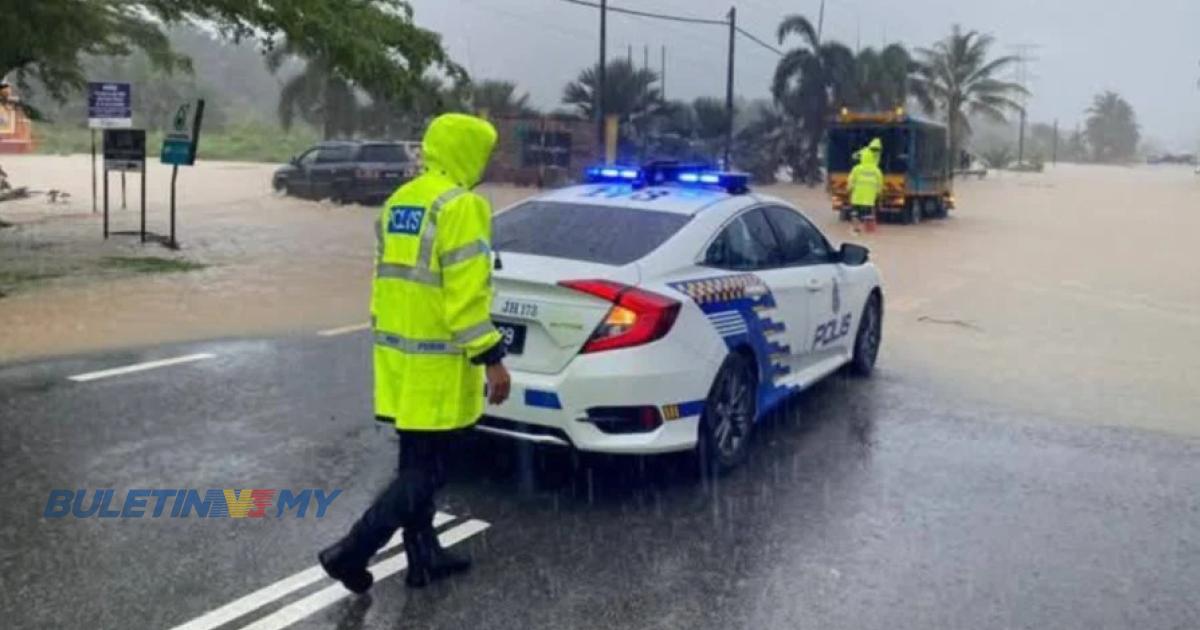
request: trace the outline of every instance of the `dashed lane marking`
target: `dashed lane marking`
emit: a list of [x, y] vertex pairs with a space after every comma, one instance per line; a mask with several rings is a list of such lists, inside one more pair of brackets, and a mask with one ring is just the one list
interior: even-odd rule
[[360, 323], [362, 324], [357, 324], [345, 326], [319, 331], [317, 335], [326, 337], [342, 335], [368, 329], [370, 328], [370, 323]]
[[[338, 582], [288, 605], [248, 625], [242, 627], [242, 630], [281, 630], [352, 594]], [[487, 522], [472, 519], [450, 529], [440, 535], [439, 540], [444, 547], [448, 547], [486, 530], [489, 526]], [[407, 564], [406, 556], [402, 554], [387, 559], [372, 566], [371, 571], [377, 582], [406, 568]]]
[[[256, 610], [288, 595], [326, 578], [325, 572], [319, 565], [315, 565], [240, 598], [181, 625], [176, 626], [171, 630], [210, 630]], [[383, 553], [401, 544], [402, 531], [398, 531], [378, 553]], [[453, 520], [452, 515], [439, 512], [435, 515], [434, 526], [438, 527]], [[381, 579], [380, 575], [376, 572], [376, 579]]]
[[208, 353], [198, 353], [183, 356], [134, 364], [126, 366], [80, 374], [68, 377], [71, 381], [86, 382], [104, 378], [139, 372], [159, 368], [186, 363], [215, 358], [216, 355]]

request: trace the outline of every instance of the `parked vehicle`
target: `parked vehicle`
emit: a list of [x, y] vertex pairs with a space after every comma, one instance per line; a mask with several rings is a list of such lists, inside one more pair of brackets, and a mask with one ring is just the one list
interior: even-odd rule
[[356, 202], [370, 204], [382, 203], [397, 187], [415, 175], [418, 169], [418, 160], [402, 142], [361, 141], [327, 141], [320, 143], [294, 158], [286, 165], [280, 167], [273, 176], [273, 188], [285, 194], [312, 199], [331, 199], [340, 203]]

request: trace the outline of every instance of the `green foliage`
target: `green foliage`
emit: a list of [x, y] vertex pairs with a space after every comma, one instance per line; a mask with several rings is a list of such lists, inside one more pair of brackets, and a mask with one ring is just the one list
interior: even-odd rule
[[82, 60], [85, 55], [124, 56], [140, 48], [156, 67], [167, 71], [190, 67], [188, 60], [172, 51], [162, 26], [198, 21], [216, 29], [231, 40], [255, 39], [268, 51], [285, 40], [292, 51], [307, 59], [321, 59], [340, 77], [379, 98], [401, 100], [411, 97], [413, 88], [428, 70], [440, 69], [452, 77], [465, 78], [465, 72], [448, 58], [436, 33], [414, 26], [410, 4], [402, 0], [39, 0], [21, 3], [20, 9], [0, 12], [0, 75], [14, 73], [24, 89], [32, 77], [56, 99], [63, 100], [72, 89], [80, 89], [86, 81]]
[[487, 112], [489, 116], [498, 118], [513, 117], [530, 117], [539, 115], [537, 109], [530, 105], [528, 93], [517, 94], [517, 85], [511, 81], [491, 80], [484, 80], [470, 84], [470, 99], [472, 110], [477, 113]]
[[[637, 68], [627, 59], [619, 59], [608, 62], [605, 69], [604, 103], [605, 113], [617, 115], [622, 123], [642, 121], [656, 112], [662, 103], [659, 88], [655, 86], [659, 79], [658, 74], [649, 69]], [[566, 105], [575, 107], [583, 118], [593, 118], [595, 114], [598, 66], [593, 66], [582, 71], [576, 80], [565, 85], [562, 102]]]
[[790, 151], [788, 161], [795, 179], [814, 184], [821, 179], [821, 167], [818, 153], [828, 120], [836, 103], [850, 103], [856, 87], [854, 53], [845, 45], [835, 42], [821, 42], [817, 36], [816, 29], [808, 19], [800, 15], [789, 15], [783, 19], [777, 30], [777, 38], [782, 46], [792, 34], [800, 39], [800, 45], [786, 51], [777, 64], [771, 88], [773, 97], [785, 117], [783, 124], [799, 127], [786, 134], [802, 143], [798, 151]]
[[1088, 117], [1085, 123], [1085, 135], [1092, 152], [1092, 158], [1098, 162], [1122, 162], [1132, 160], [1136, 151], [1140, 135], [1135, 113], [1131, 105], [1117, 93], [1109, 91], [1095, 95], [1092, 106], [1087, 109]]
[[[284, 162], [308, 148], [320, 139], [318, 135], [311, 127], [297, 126], [285, 133], [279, 127], [267, 123], [247, 121], [229, 124], [221, 131], [212, 133], [202, 132], [199, 147], [199, 160], [221, 160], [267, 162]], [[88, 153], [90, 149], [90, 130], [80, 126], [57, 124], [41, 124], [34, 127], [38, 153], [48, 154], [69, 154]], [[161, 149], [162, 135], [160, 131], [149, 132], [147, 139], [148, 160], [157, 161]]]
[[964, 32], [959, 25], [954, 25], [951, 33], [931, 47], [917, 49], [918, 65], [913, 78], [912, 93], [928, 113], [940, 112], [945, 115], [948, 128], [949, 160], [955, 160], [963, 143], [970, 135], [972, 130], [967, 116], [979, 116], [1001, 122], [1005, 120], [1006, 113], [1021, 110], [1021, 105], [1014, 99], [1028, 93], [1024, 87], [1016, 83], [1000, 80], [995, 77], [1018, 61], [1016, 56], [988, 57], [994, 41], [992, 37], [973, 30]]

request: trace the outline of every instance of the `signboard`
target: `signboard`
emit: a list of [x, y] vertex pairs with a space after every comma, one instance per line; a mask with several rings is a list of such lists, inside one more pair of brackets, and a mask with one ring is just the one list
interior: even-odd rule
[[128, 128], [132, 126], [132, 112], [131, 87], [129, 83], [95, 82], [88, 82], [88, 128]]
[[164, 138], [160, 158], [162, 163], [176, 165], [193, 165], [195, 159], [204, 107], [204, 100], [200, 99], [194, 103], [189, 102], [180, 106], [172, 118]]
[[146, 151], [146, 134], [144, 129], [105, 129], [103, 136], [103, 153], [105, 170], [130, 171], [142, 171], [144, 167]]

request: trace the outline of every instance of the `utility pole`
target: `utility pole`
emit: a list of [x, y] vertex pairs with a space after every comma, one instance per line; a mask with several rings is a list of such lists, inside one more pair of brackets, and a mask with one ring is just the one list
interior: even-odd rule
[[723, 169], [730, 170], [730, 158], [732, 142], [734, 114], [733, 115], [735, 46], [736, 34], [736, 7], [731, 7], [728, 14], [729, 22], [728, 62], [727, 69], [726, 104], [726, 133]]
[[647, 44], [644, 44], [643, 49], [643, 70], [648, 70], [648, 63], [649, 48]]
[[[1029, 53], [1041, 46], [1037, 44], [1026, 43], [1010, 46], [1014, 50], [1017, 61], [1015, 82], [1026, 90], [1029, 82], [1028, 63], [1037, 59]], [[1028, 98], [1027, 94], [1020, 94], [1020, 116], [1017, 164], [1023, 163], [1024, 141]]]
[[605, 97], [606, 69], [606, 24], [607, 0], [600, 0], [600, 15], [599, 60], [597, 71], [597, 81], [594, 107], [597, 127], [597, 145], [602, 156], [604, 155], [605, 136], [604, 129], [604, 123], [606, 107]]
[[627, 60], [631, 66], [633, 66], [632, 49], [632, 44], [627, 44]]
[[823, 22], [825, 10], [825, 0], [821, 0], [819, 12], [818, 22], [817, 29], [817, 42], [819, 46], [822, 38]]
[[660, 51], [660, 64], [661, 68], [660, 73], [660, 91], [661, 99], [664, 103], [666, 100], [665, 80], [666, 76], [666, 46], [662, 44]]
[[1057, 159], [1057, 154], [1059, 135], [1059, 127], [1058, 120], [1057, 117], [1054, 121], [1053, 126], [1052, 153], [1052, 159], [1051, 161], [1052, 165], [1056, 165]]

